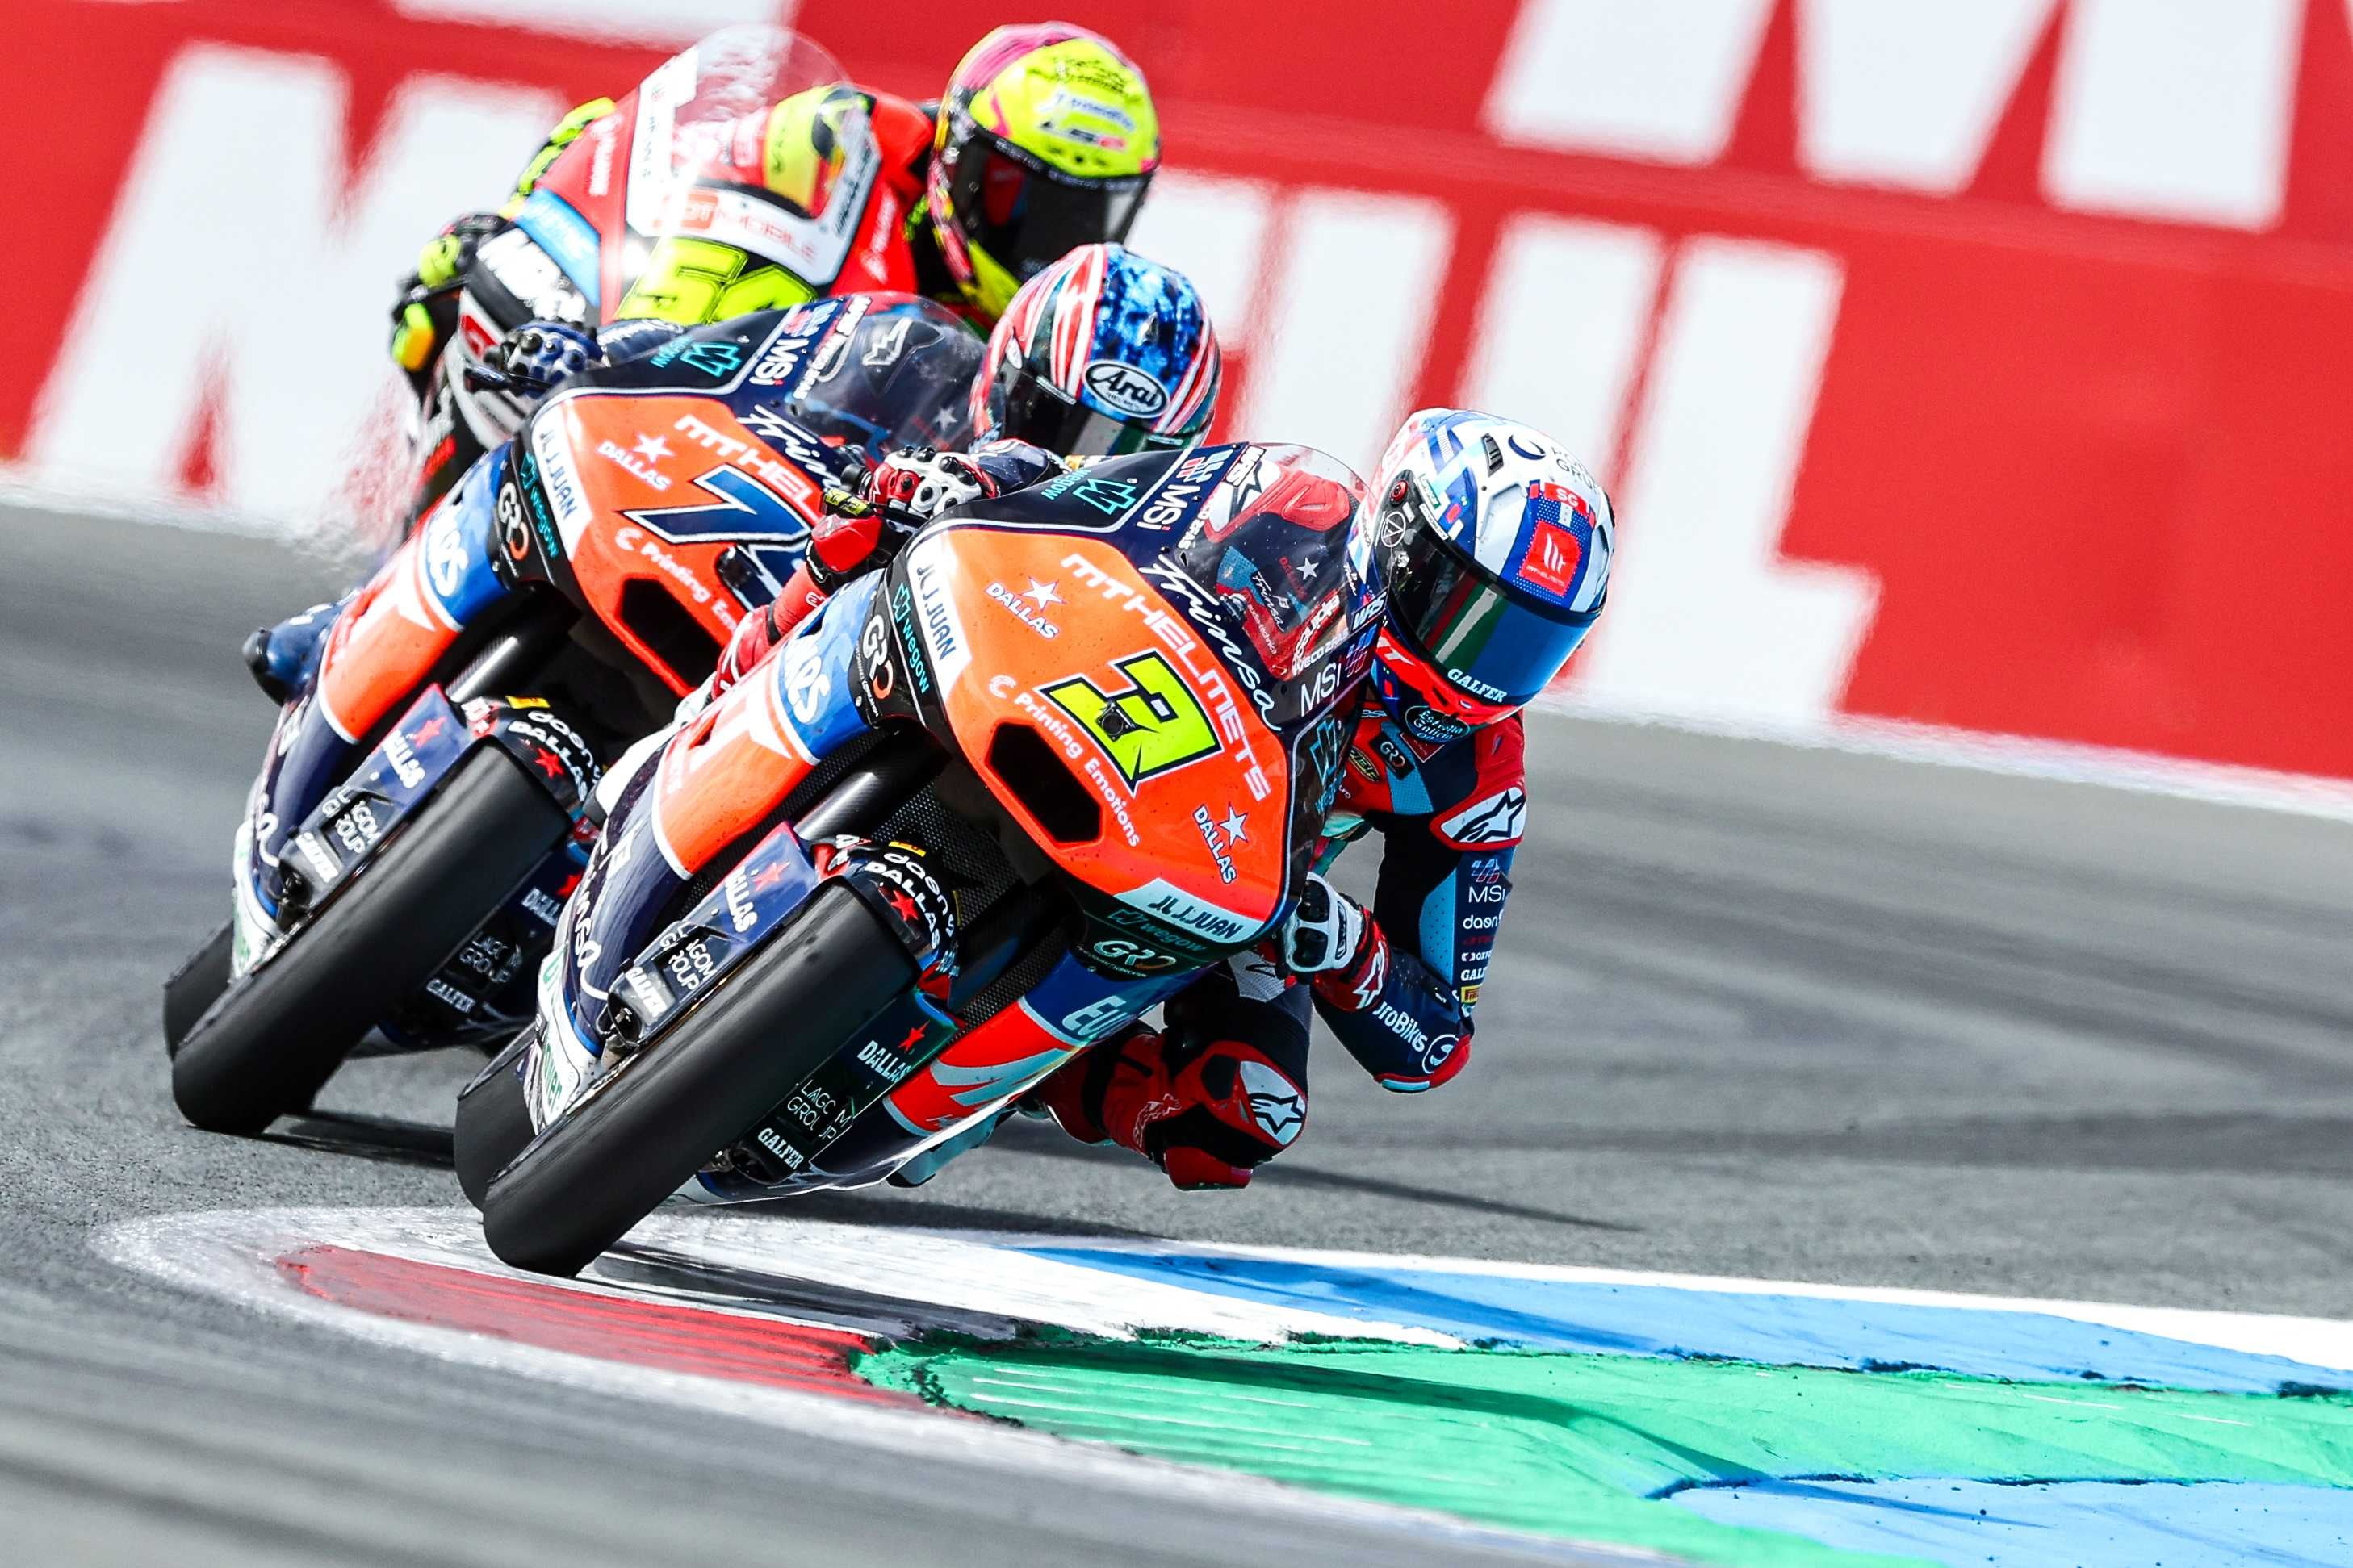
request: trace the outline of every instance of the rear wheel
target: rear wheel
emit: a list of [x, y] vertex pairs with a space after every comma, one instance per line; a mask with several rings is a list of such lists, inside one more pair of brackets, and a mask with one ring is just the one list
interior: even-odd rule
[[188, 1030], [174, 1058], [174, 1097], [185, 1120], [205, 1131], [256, 1134], [280, 1116], [305, 1107], [357, 1043], [397, 1002], [422, 987], [571, 830], [568, 814], [501, 749], [487, 745], [465, 761], [417, 819], [407, 826], [353, 884], [280, 953], [227, 993]]
[[520, 1069], [535, 1030], [524, 1029], [459, 1094], [453, 1132], [455, 1170], [463, 1193], [478, 1211], [483, 1207], [491, 1180], [528, 1145], [534, 1133]]
[[900, 940], [846, 886], [820, 888], [793, 924], [677, 1025], [543, 1132], [520, 1159], [491, 1183], [483, 1212], [485, 1238], [493, 1253], [511, 1266], [554, 1275], [574, 1276], [639, 1222], [712, 1157], [779, 1104], [913, 984], [915, 967]]

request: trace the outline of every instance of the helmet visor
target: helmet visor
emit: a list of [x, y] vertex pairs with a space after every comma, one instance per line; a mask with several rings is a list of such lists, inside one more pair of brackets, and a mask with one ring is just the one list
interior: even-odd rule
[[1432, 528], [1425, 525], [1387, 560], [1389, 623], [1459, 690], [1484, 700], [1517, 708], [1543, 692], [1583, 641], [1599, 614], [1599, 605], [1581, 613], [1566, 610], [1510, 591], [1464, 558]]
[[973, 137], [958, 158], [951, 195], [954, 215], [965, 237], [1021, 282], [1079, 245], [1125, 240], [1150, 180], [1149, 173], [1110, 179], [1079, 180], [1052, 171], [1009, 143], [985, 135]]
[[1193, 437], [1152, 432], [1147, 423], [1130, 423], [1074, 401], [1043, 379], [1018, 367], [1010, 373], [994, 437], [1018, 438], [1063, 456], [1117, 456], [1144, 451], [1177, 450], [1191, 444]]

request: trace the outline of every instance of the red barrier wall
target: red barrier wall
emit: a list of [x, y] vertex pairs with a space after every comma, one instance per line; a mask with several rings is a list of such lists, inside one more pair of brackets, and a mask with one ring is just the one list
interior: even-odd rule
[[[1575, 684], [1605, 706], [1803, 723], [1846, 712], [2141, 749], [2272, 768], [2352, 775], [2353, 520], [2353, 29], [2345, 0], [1675, 0], [1473, 5], [1098, 1], [1054, 8], [1122, 38], [1163, 97], [1170, 157], [1156, 245], [1208, 279], [1234, 342], [1227, 426], [1319, 440], [1362, 464], [1377, 427], [1417, 403], [1476, 399], [1563, 429], [1613, 481], [1624, 520], [1625, 574]], [[142, 366], [129, 283], [100, 281], [108, 248], [134, 247], [158, 197], [123, 193], [168, 81], [207, 45], [296, 60], [343, 85], [344, 141], [360, 203], [387, 140], [425, 134], [387, 108], [429, 78], [567, 102], [625, 84], [667, 51], [680, 8], [600, 0], [631, 41], [413, 14], [523, 15], [525, 0], [342, 0], [334, 5], [14, 0], [16, 49], [0, 65], [0, 150], [26, 240], [1, 333], [0, 451], [32, 480], [202, 495], [267, 512], [290, 504], [253, 476], [259, 455], [316, 449], [231, 333], [216, 388], [124, 411], [121, 469], [90, 424], [106, 375], [138, 378], [188, 352], [169, 331]], [[976, 26], [970, 7], [913, 0], [877, 26], [872, 7], [808, 0], [796, 20], [875, 85], [921, 94], [940, 81]], [[374, 326], [405, 246], [349, 263], [351, 310]], [[191, 271], [232, 277], [254, 259], [216, 237], [184, 251]], [[404, 194], [421, 215], [485, 199], [480, 190]], [[265, 224], [248, 230], [255, 254], [286, 242]], [[286, 334], [260, 297], [252, 332]], [[1514, 60], [1556, 68], [1516, 89]], [[1370, 347], [1345, 321], [1392, 323]], [[186, 311], [164, 288], [158, 320]]]

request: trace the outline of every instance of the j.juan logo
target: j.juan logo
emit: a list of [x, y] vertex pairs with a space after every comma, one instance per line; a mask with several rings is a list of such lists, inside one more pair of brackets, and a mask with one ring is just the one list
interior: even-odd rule
[[1133, 365], [1114, 361], [1096, 361], [1088, 365], [1082, 377], [1086, 389], [1106, 406], [1121, 414], [1140, 417], [1156, 416], [1167, 404], [1168, 393], [1156, 378]]

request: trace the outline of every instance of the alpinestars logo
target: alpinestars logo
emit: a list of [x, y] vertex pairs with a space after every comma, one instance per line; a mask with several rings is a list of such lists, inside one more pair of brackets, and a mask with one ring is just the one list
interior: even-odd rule
[[1240, 1066], [1240, 1079], [1252, 1120], [1265, 1135], [1280, 1146], [1288, 1146], [1303, 1128], [1305, 1106], [1295, 1086], [1278, 1071], [1261, 1062], [1245, 1060]]
[[1482, 799], [1440, 825], [1440, 831], [1448, 840], [1459, 846], [1516, 843], [1524, 835], [1527, 796], [1525, 790], [1514, 785]]

